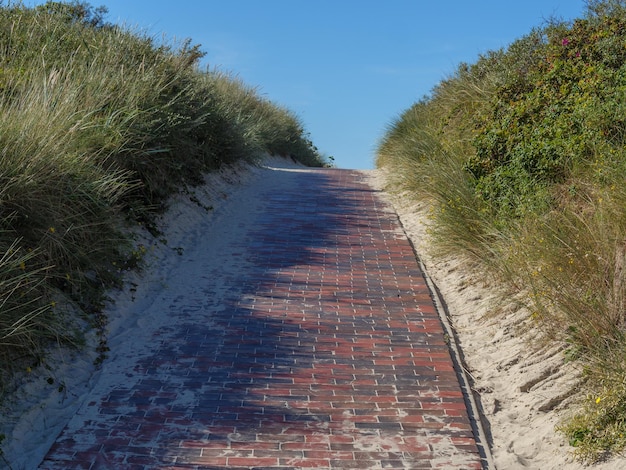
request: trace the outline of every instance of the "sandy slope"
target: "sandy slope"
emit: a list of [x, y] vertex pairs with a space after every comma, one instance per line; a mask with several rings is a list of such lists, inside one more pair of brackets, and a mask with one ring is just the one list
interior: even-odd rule
[[[384, 193], [398, 213], [404, 227], [428, 273], [435, 283], [448, 309], [451, 322], [456, 331], [469, 373], [473, 379], [473, 386], [484, 413], [487, 432], [491, 434], [493, 455], [497, 469], [520, 469], [555, 470], [588, 468], [573, 460], [570, 453], [571, 449], [560, 434], [555, 433], [555, 427], [567, 411], [568, 405], [578, 398], [579, 373], [572, 365], [563, 363], [562, 347], [529, 348], [529, 343], [535, 339], [527, 322], [528, 312], [515, 306], [513, 298], [510, 305], [495, 305], [490, 296], [492, 288], [487, 281], [465, 268], [455, 259], [435, 260], [430, 256], [427, 233], [428, 221], [425, 209], [399, 195]], [[596, 470], [626, 469], [626, 458], [618, 458], [592, 467]], [[384, 176], [377, 170], [370, 172], [372, 184], [380, 189], [385, 188]], [[502, 312], [497, 317], [488, 315], [495, 309]]]

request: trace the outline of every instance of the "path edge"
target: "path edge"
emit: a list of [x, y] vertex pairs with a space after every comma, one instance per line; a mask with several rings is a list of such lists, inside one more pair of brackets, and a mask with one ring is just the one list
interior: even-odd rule
[[496, 470], [495, 462], [492, 454], [489, 440], [483, 424], [484, 415], [481, 411], [472, 389], [463, 354], [459, 345], [458, 336], [450, 320], [450, 314], [446, 304], [442, 297], [436, 284], [428, 274], [427, 270], [419, 254], [400, 217], [394, 209], [395, 214], [402, 230], [408, 241], [428, 287], [434, 304], [446, 335], [448, 339], [447, 344], [468, 412], [470, 422], [484, 470]]

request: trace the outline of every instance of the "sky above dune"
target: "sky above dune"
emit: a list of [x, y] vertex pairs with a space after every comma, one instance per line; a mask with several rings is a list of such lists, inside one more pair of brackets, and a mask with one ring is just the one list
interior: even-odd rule
[[[389, 125], [406, 108], [429, 93], [437, 83], [454, 73], [461, 62], [474, 63], [480, 54], [506, 46], [552, 18], [571, 20], [585, 15], [586, 0], [376, 0], [93, 0], [91, 5], [108, 7], [107, 21], [127, 25], [168, 41], [190, 39], [206, 53], [201, 65], [230, 72], [257, 89], [260, 94], [296, 113], [322, 153], [333, 157], [338, 168], [373, 169], [376, 148]], [[46, 2], [30, 1], [30, 5]]]

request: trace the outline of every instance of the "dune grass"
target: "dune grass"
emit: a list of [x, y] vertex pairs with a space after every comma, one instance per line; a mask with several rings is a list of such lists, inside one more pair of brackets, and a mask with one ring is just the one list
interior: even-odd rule
[[52, 2], [31, 9], [18, 2], [0, 3], [0, 384], [7, 384], [13, 374], [40, 363], [50, 342], [80, 345], [84, 322], [95, 328], [102, 327], [101, 311], [105, 289], [119, 284], [125, 271], [140, 264], [142, 251], [134, 247], [126, 227], [137, 223], [149, 224], [168, 196], [186, 186], [200, 183], [200, 174], [240, 160], [255, 161], [267, 154], [289, 156], [314, 167], [325, 163], [309, 139], [299, 119], [292, 112], [259, 96], [254, 89], [225, 72], [201, 69], [199, 62], [204, 53], [188, 41], [170, 45], [145, 34], [104, 22], [105, 11], [80, 2], [66, 3]]
[[455, 74], [440, 83], [428, 97], [410, 107], [389, 127], [378, 148], [377, 165], [390, 171], [390, 184], [430, 204], [433, 209], [433, 240], [439, 253], [463, 257], [502, 283], [502, 293], [521, 292], [536, 327], [549, 340], [567, 344], [566, 356], [585, 372], [586, 401], [560, 426], [581, 459], [591, 461], [624, 449], [626, 430], [625, 394], [626, 372], [626, 128], [626, 4], [623, 0], [589, 1], [586, 16], [571, 23], [554, 21], [534, 30], [505, 49], [484, 54], [473, 64], [461, 64]]

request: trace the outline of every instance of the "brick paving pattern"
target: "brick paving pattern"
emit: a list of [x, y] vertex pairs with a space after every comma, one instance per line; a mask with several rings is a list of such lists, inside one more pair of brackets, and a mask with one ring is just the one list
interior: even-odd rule
[[172, 324], [154, 333], [152, 352], [139, 358], [126, 380], [87, 402], [57, 440], [40, 467], [45, 469], [154, 468], [185, 469], [361, 469], [484, 468], [441, 323], [426, 283], [395, 214], [367, 184], [361, 173], [347, 170], [316, 170], [289, 174], [298, 181], [289, 192], [268, 191], [264, 209], [243, 239], [231, 241], [232, 255], [244, 257], [247, 268], [222, 280], [225, 291], [217, 306], [209, 288], [198, 286], [193, 295], [176, 297], [170, 304]]

